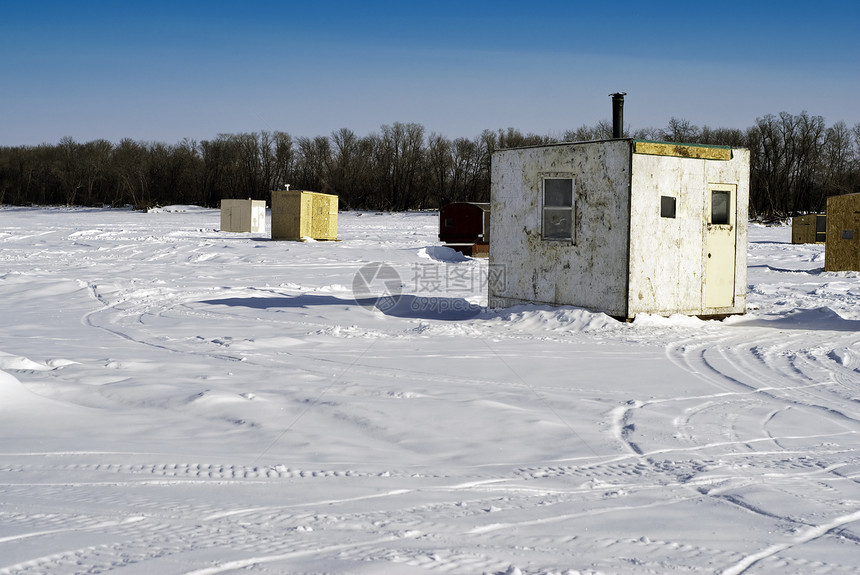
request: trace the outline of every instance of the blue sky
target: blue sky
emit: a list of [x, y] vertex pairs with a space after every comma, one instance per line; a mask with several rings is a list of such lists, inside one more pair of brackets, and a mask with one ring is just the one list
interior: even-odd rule
[[824, 117], [828, 125], [841, 120], [852, 126], [860, 121], [860, 1], [730, 1], [592, 2], [531, 0], [509, 1], [263, 1], [126, 2], [0, 0], [0, 145], [37, 145], [70, 136], [77, 141], [129, 139], [175, 143], [182, 139], [207, 140], [218, 134], [278, 130], [297, 136], [319, 136], [346, 127], [363, 136], [395, 122], [415, 122], [450, 138], [477, 136], [484, 129], [515, 128], [523, 132], [550, 135], [611, 118], [610, 92], [626, 91], [625, 124], [632, 128], [665, 127], [673, 115], [700, 126], [746, 128], [767, 113], [806, 111]]

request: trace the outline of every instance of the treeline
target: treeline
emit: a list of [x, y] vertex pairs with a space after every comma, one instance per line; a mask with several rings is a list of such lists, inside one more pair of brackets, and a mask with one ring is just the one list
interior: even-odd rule
[[[284, 132], [226, 134], [201, 142], [186, 139], [174, 145], [123, 140], [116, 144], [103, 140], [80, 143], [67, 136], [57, 144], [0, 148], [0, 204], [112, 206], [131, 205], [138, 209], [171, 204], [195, 204], [217, 208], [222, 198], [270, 199], [271, 190], [286, 187], [338, 194], [342, 209], [396, 210], [436, 208], [454, 201], [489, 201], [490, 159], [495, 149], [562, 142], [609, 139], [613, 130], [609, 121], [550, 136], [524, 134], [514, 129], [481, 132], [477, 137], [449, 139], [414, 123], [395, 123], [363, 137], [346, 128], [325, 136], [295, 138]], [[624, 135], [651, 140], [746, 147], [752, 150], [750, 212], [753, 217], [776, 218], [803, 212], [824, 210], [827, 196], [860, 191], [860, 123], [849, 129], [842, 121], [827, 127], [822, 116], [783, 113], [757, 119], [747, 130], [701, 127], [673, 117], [666, 128], [638, 130]]]

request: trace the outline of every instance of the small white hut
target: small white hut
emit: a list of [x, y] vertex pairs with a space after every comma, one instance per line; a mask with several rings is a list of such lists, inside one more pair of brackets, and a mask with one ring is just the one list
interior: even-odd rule
[[222, 199], [220, 208], [221, 231], [232, 232], [241, 232], [264, 233], [266, 221], [266, 202], [262, 200], [240, 199]]
[[529, 303], [579, 306], [620, 318], [633, 318], [637, 314], [720, 316], [745, 312], [749, 170], [749, 150], [728, 147], [675, 144], [620, 138], [609, 140], [501, 150], [493, 153], [491, 177], [491, 226], [490, 265], [495, 267], [495, 277], [505, 279], [489, 283], [489, 305], [494, 308]]

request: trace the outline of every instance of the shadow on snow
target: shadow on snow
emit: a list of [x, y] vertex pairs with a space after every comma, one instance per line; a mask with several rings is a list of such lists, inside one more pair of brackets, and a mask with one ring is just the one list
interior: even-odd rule
[[308, 308], [320, 306], [331, 306], [348, 307], [357, 305], [371, 311], [378, 311], [390, 316], [403, 318], [451, 321], [460, 321], [472, 319], [483, 311], [483, 307], [473, 304], [462, 298], [436, 297], [422, 297], [406, 294], [387, 297], [345, 298], [330, 295], [312, 294], [303, 294], [297, 296], [269, 297], [226, 298], [200, 301], [205, 304], [245, 307], [256, 309], [289, 308]]
[[860, 320], [853, 320], [845, 319], [828, 307], [820, 307], [820, 308], [796, 310], [774, 319], [769, 319], [758, 317], [747, 319], [739, 315], [732, 320], [732, 325], [739, 327], [764, 327], [776, 329], [818, 330], [823, 331], [860, 331]]

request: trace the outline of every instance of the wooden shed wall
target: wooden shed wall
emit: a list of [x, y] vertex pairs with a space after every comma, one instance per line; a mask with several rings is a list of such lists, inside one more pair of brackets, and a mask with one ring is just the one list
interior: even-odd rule
[[322, 240], [337, 240], [338, 204], [338, 196], [300, 190], [278, 190], [272, 192], [272, 239], [281, 240], [301, 240], [307, 238]]
[[809, 214], [801, 216], [792, 217], [792, 244], [825, 243], [825, 235], [826, 225], [822, 226], [825, 216], [822, 214]]
[[860, 194], [846, 194], [848, 195], [832, 196], [827, 199], [827, 225], [825, 255], [825, 271], [860, 271]]

